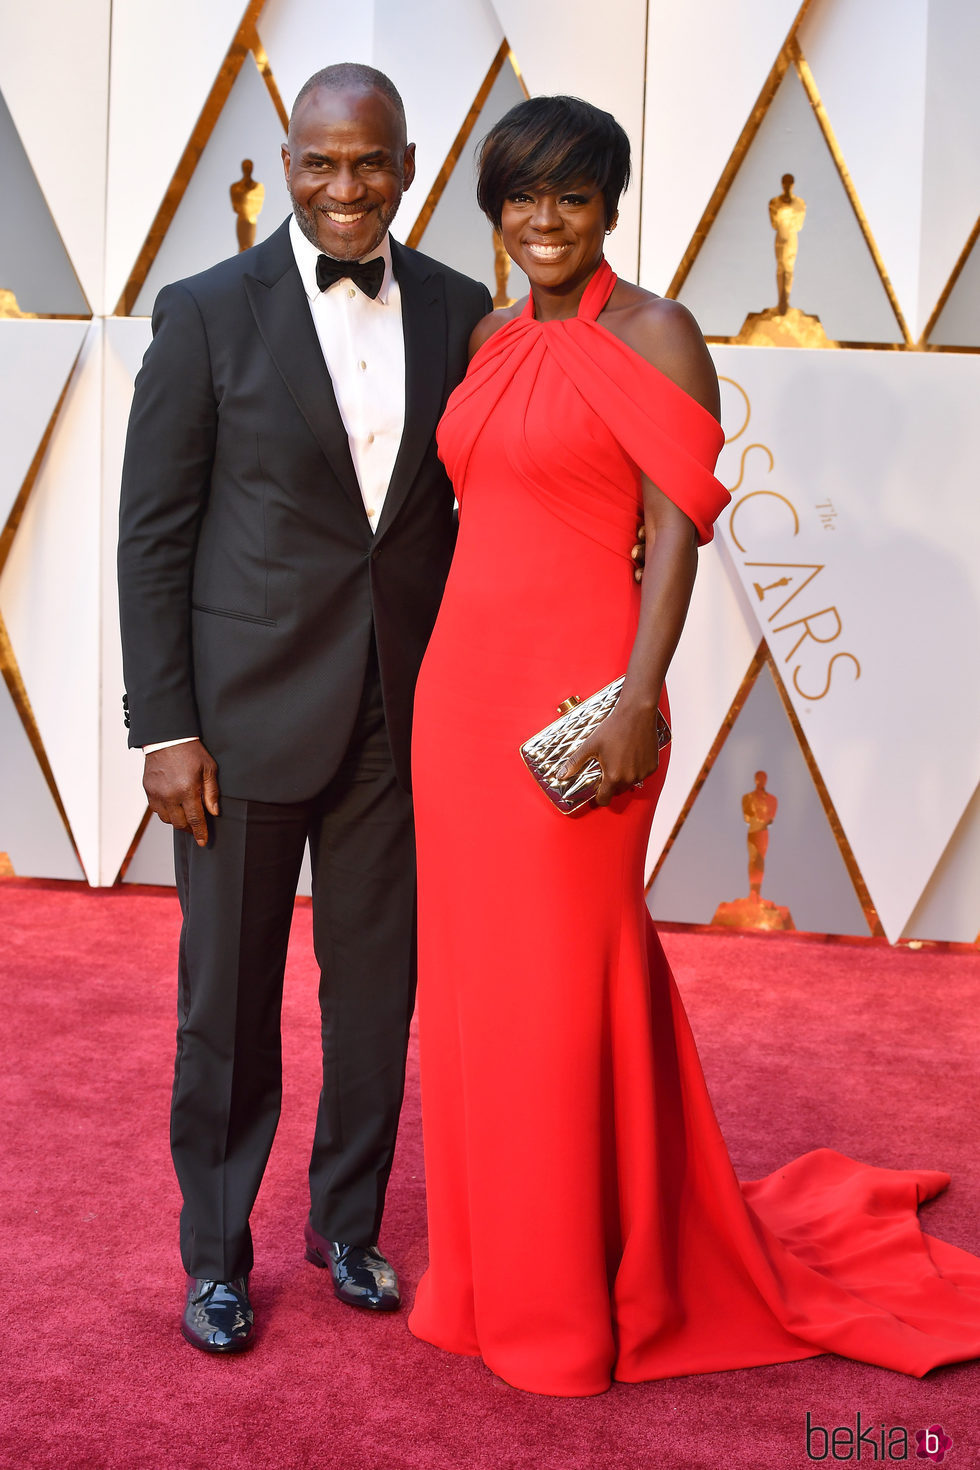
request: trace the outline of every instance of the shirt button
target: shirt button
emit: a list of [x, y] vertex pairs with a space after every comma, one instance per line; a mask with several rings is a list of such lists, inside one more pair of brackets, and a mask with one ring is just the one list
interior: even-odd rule
[[367, 439], [367, 444], [372, 444], [375, 440], [375, 436], [373, 432], [368, 434]]
[[358, 366], [360, 370], [365, 371], [367, 366], [366, 362], [363, 360], [359, 360]]
[[351, 287], [348, 290], [347, 294], [349, 298], [353, 299], [356, 294], [355, 288]]
[[373, 518], [377, 515], [377, 511], [374, 507], [370, 507], [367, 512], [369, 517]]

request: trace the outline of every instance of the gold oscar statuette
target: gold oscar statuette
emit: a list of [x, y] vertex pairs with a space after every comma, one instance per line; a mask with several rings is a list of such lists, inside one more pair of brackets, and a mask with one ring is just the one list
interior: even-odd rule
[[264, 204], [265, 186], [252, 178], [253, 162], [249, 159], [242, 159], [242, 176], [229, 187], [232, 207], [236, 216], [236, 231], [239, 253], [252, 247], [255, 243], [257, 222]]
[[837, 347], [836, 343], [828, 338], [819, 318], [789, 306], [799, 242], [798, 238], [806, 218], [806, 202], [793, 192], [794, 176], [788, 173], [782, 176], [782, 192], [769, 201], [769, 219], [775, 234], [774, 246], [776, 263], [777, 306], [747, 315], [735, 342], [742, 345], [799, 346], [814, 348]]
[[15, 293], [10, 290], [0, 287], [0, 319], [35, 319], [37, 314], [23, 311], [19, 308]]
[[506, 308], [515, 304], [515, 298], [511, 298], [508, 293], [508, 284], [511, 267], [511, 261], [498, 231], [493, 230], [493, 238], [494, 260], [496, 291], [492, 301], [494, 309]]
[[742, 796], [742, 815], [747, 827], [749, 893], [746, 897], [719, 904], [713, 919], [714, 924], [732, 928], [787, 931], [795, 928], [788, 908], [777, 905], [761, 896], [761, 890], [769, 841], [769, 830], [778, 810], [778, 799], [766, 789], [767, 775], [766, 771], [756, 771], [754, 789]]
[[9, 856], [6, 852], [0, 851], [0, 878], [15, 876], [13, 865]]

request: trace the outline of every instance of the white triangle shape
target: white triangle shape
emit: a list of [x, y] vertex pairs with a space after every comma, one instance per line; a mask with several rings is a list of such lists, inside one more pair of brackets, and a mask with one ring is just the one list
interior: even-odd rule
[[915, 337], [919, 336], [954, 269], [976, 220], [980, 198], [980, 109], [977, 105], [977, 58], [980, 54], [980, 5], [931, 4], [929, 16], [929, 35], [926, 69], [925, 135], [919, 310], [915, 322]]
[[31, 0], [31, 4], [5, 5], [0, 36], [0, 88], [92, 311], [102, 311], [110, 0]]
[[211, 0], [204, 6], [197, 0], [170, 0], [166, 7], [134, 3], [113, 5], [106, 216], [105, 295], [108, 312], [113, 311], [124, 289], [242, 18], [242, 0]]
[[[257, 21], [257, 30], [283, 103], [288, 113], [300, 88], [315, 71], [343, 61], [359, 61], [382, 66], [374, 61], [376, 0], [361, 0], [357, 3], [331, 7], [328, 27], [324, 26], [324, 0], [266, 0]], [[422, 55], [424, 49], [419, 47], [417, 23], [412, 34], [412, 49]], [[417, 8], [402, 6], [408, 17], [414, 18]], [[393, 79], [401, 86], [400, 72], [396, 66]], [[311, 36], [318, 38], [311, 46]]]
[[693, 312], [704, 332], [713, 337], [737, 337], [749, 313], [777, 305], [778, 292], [769, 201], [780, 193], [782, 176], [788, 172], [795, 178], [793, 191], [807, 206], [799, 236], [791, 305], [818, 317], [830, 340], [850, 342], [902, 342], [902, 332], [870, 251], [796, 69], [788, 69], [678, 295]]
[[127, 425], [134, 380], [152, 333], [146, 318], [120, 318], [105, 322], [102, 472], [102, 633], [100, 779], [100, 883], [113, 884], [145, 811], [146, 800], [142, 787], [142, 754], [128, 749], [121, 701], [124, 687], [119, 630], [117, 586], [113, 573], [117, 535], [119, 491]]
[[4, 451], [0, 463], [0, 529], [4, 525], [56, 406], [87, 332], [87, 323], [75, 321], [34, 321], [0, 320], [0, 376], [5, 386], [0, 402], [0, 438]]
[[[646, 49], [646, 0], [605, 0], [600, 23], [589, 23], [587, 38], [562, 0], [539, 0], [532, 6], [524, 0], [494, 0], [494, 8], [520, 67], [525, 84], [532, 95], [561, 94], [578, 96], [612, 113], [630, 136], [635, 167], [639, 171], [643, 134], [643, 69], [639, 62]], [[607, 242], [606, 254], [612, 267], [627, 280], [637, 280], [639, 259], [640, 181], [638, 177], [622, 199], [618, 226]]]
[[[497, 289], [492, 227], [480, 210], [475, 197], [476, 156], [481, 138], [512, 106], [524, 100], [523, 92], [510, 62], [506, 60], [490, 90], [472, 133], [443, 189], [419, 243], [421, 250], [467, 275], [484, 283], [494, 296]], [[510, 298], [517, 299], [528, 293], [529, 285], [525, 274], [512, 261], [507, 287]]]
[[50, 443], [0, 579], [0, 609], [87, 878], [97, 883], [99, 870], [100, 558], [102, 326], [98, 321], [90, 325]]
[[810, 9], [800, 28], [799, 41], [903, 314], [914, 336], [919, 315], [920, 229], [921, 214], [928, 0], [871, 0], [856, 5], [853, 0], [826, 0]]
[[[800, 8], [797, 0], [743, 0], [737, 5], [719, 5], [716, 0], [651, 0], [646, 75], [646, 121], [642, 184], [644, 204], [640, 264], [640, 283], [657, 292], [665, 292], [675, 273]], [[589, 51], [584, 52], [583, 65], [589, 65]]]
[[667, 775], [653, 822], [647, 856], [647, 875], [652, 872], [734, 700], [759, 642], [754, 620], [732, 564], [718, 537], [700, 551], [696, 584], [685, 626], [668, 674], [667, 687], [671, 713], [672, 738]]
[[281, 160], [282, 128], [276, 109], [250, 54], [245, 60], [133, 306], [133, 315], [150, 315], [157, 292], [164, 285], [207, 268], [237, 252], [236, 219], [229, 197], [230, 185], [240, 177], [243, 158], [247, 156], [253, 163], [253, 178], [265, 187], [263, 206], [257, 222], [256, 241], [262, 241], [280, 225], [290, 209]]
[[770, 828], [761, 889], [763, 899], [789, 910], [794, 928], [800, 931], [867, 936], [868, 924], [794, 732], [767, 664], [762, 668], [650, 892], [650, 908], [656, 919], [709, 924], [720, 906], [747, 897], [749, 890], [748, 857], [742, 797], [753, 790], [755, 772], [765, 769], [767, 793], [778, 802]]
[[0, 749], [3, 753], [0, 771], [0, 849], [8, 854], [16, 876], [79, 880], [84, 877], [61, 818], [33, 749], [5, 684], [0, 680]]
[[980, 787], [978, 787], [903, 931], [902, 938], [975, 944], [980, 937]]
[[[410, 138], [416, 142], [416, 177], [395, 224], [394, 233], [404, 239], [423, 206], [503, 40], [505, 32], [490, 5], [463, 3], [438, 7], [438, 22], [426, 30], [425, 46], [418, 46], [419, 7], [406, 5], [403, 0], [376, 0], [375, 64], [395, 80], [404, 101]], [[475, 197], [474, 173], [466, 169], [466, 185]], [[470, 141], [475, 145], [481, 134], [473, 133]], [[439, 85], [433, 88], [433, 76], [439, 76]]]
[[978, 237], [966, 259], [938, 318], [929, 335], [929, 345], [980, 348], [980, 239]]

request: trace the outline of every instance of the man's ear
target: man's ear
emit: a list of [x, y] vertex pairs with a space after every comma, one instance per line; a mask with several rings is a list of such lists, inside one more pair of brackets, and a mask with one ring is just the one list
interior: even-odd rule
[[281, 144], [281, 155], [286, 183], [289, 184], [290, 164], [290, 154], [287, 143]]
[[413, 142], [406, 144], [403, 160], [403, 187], [406, 191], [411, 185], [415, 176], [416, 165], [415, 160], [416, 146]]

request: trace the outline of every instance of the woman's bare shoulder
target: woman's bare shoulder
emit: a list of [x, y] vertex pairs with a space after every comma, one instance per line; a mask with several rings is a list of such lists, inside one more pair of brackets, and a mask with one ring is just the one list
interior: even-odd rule
[[469, 341], [469, 358], [471, 359], [479, 349], [497, 331], [518, 317], [522, 313], [526, 298], [507, 308], [496, 309], [481, 319], [472, 330]]
[[703, 336], [693, 315], [682, 303], [645, 290], [630, 283], [619, 281], [601, 318], [602, 324], [679, 386], [717, 418], [721, 410], [716, 372]]

